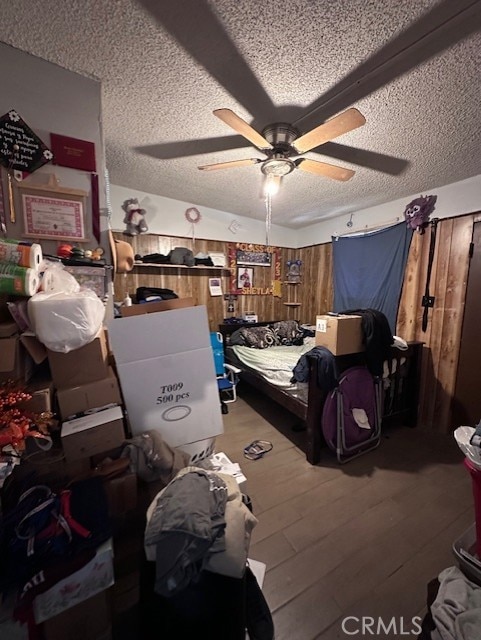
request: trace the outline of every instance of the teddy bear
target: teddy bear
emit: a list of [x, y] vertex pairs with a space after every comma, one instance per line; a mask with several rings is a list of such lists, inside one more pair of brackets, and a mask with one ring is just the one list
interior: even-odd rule
[[137, 198], [132, 198], [124, 201], [121, 208], [125, 211], [125, 216], [123, 221], [126, 225], [125, 233], [132, 236], [147, 232], [148, 228], [145, 218], [146, 210], [141, 208]]

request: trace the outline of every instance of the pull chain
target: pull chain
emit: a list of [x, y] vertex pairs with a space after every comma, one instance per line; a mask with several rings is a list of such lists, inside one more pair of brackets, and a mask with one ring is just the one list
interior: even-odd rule
[[269, 239], [269, 233], [271, 228], [272, 210], [272, 197], [270, 193], [267, 193], [265, 197], [266, 215], [266, 246], [270, 246]]

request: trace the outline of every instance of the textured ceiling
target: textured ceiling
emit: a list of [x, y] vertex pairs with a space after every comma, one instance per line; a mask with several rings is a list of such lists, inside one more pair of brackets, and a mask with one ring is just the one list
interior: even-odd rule
[[350, 182], [342, 183], [296, 170], [286, 177], [273, 202], [273, 222], [296, 228], [330, 217], [424, 191], [481, 173], [481, 128], [479, 123], [481, 43], [481, 1], [468, 0], [417, 0], [405, 3], [398, 0], [291, 0], [285, 4], [267, 0], [35, 0], [3, 2], [0, 40], [71, 70], [101, 79], [103, 87], [103, 115], [108, 167], [112, 183], [261, 220], [265, 214], [259, 165], [211, 172], [199, 172], [197, 165], [265, 156], [211, 114], [214, 109], [230, 108], [259, 130], [271, 122], [288, 121], [304, 132], [352, 105], [366, 116], [366, 124], [305, 156], [357, 170]]

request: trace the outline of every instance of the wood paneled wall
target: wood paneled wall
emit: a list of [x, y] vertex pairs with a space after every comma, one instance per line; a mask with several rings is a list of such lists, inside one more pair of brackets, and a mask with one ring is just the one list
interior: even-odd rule
[[[450, 405], [455, 386], [469, 263], [469, 249], [475, 215], [443, 220], [438, 223], [437, 242], [432, 271], [430, 292], [436, 299], [434, 308], [429, 310], [428, 330], [424, 333], [421, 326], [423, 309], [421, 303], [424, 291], [429, 251], [430, 231], [414, 235], [409, 254], [400, 305], [396, 333], [407, 340], [419, 340], [424, 342], [419, 424], [444, 432], [450, 431]], [[313, 324], [316, 316], [332, 309], [333, 299], [332, 244], [328, 243], [297, 249], [284, 248], [280, 250], [282, 269], [281, 280], [286, 281], [286, 261], [298, 259], [302, 261], [300, 285], [282, 284], [282, 297], [245, 295], [237, 297], [234, 314], [227, 314], [227, 304], [222, 297], [213, 297], [209, 295], [208, 278], [221, 275], [224, 294], [229, 292], [229, 271], [170, 269], [140, 267], [125, 276], [117, 274], [115, 278], [115, 301], [123, 300], [127, 291], [132, 295], [139, 286], [169, 287], [181, 297], [193, 297], [197, 304], [206, 304], [211, 330], [215, 330], [225, 317], [232, 315], [240, 316], [247, 312], [257, 313], [259, 321], [294, 319]], [[178, 245], [192, 249], [194, 253], [216, 251], [228, 254], [228, 243], [209, 240], [196, 240], [194, 248], [192, 239], [149, 234], [131, 238], [118, 232], [113, 236], [131, 243], [136, 254], [160, 253], [166, 254]], [[254, 267], [254, 286], [269, 287], [273, 271], [266, 267]], [[300, 306], [285, 306], [284, 302], [298, 302]]]
[[408, 340], [418, 340], [424, 342], [421, 384], [419, 424], [443, 432], [451, 432], [451, 403], [455, 388], [469, 265], [469, 253], [475, 215], [470, 215], [457, 218], [442, 220], [438, 222], [437, 239], [431, 276], [430, 295], [435, 296], [435, 305], [429, 312], [427, 331], [422, 331], [423, 308], [421, 303], [425, 288], [430, 240], [430, 228], [422, 235], [416, 233], [413, 238], [407, 264], [397, 323], [397, 334]]
[[[180, 297], [193, 297], [197, 304], [206, 305], [211, 330], [215, 330], [225, 317], [232, 315], [240, 316], [248, 312], [257, 313], [259, 321], [286, 319], [296, 319], [302, 322], [314, 323], [316, 314], [321, 314], [331, 309], [333, 293], [332, 285], [331, 244], [326, 244], [304, 248], [299, 250], [280, 248], [281, 270], [281, 281], [286, 281], [286, 261], [302, 259], [301, 275], [302, 281], [300, 285], [282, 284], [282, 299], [268, 295], [239, 295], [235, 304], [234, 314], [227, 313], [227, 302], [221, 297], [210, 297], [208, 282], [209, 277], [221, 277], [224, 293], [229, 293], [229, 270], [215, 271], [208, 269], [182, 269], [136, 266], [132, 272], [126, 275], [116, 274], [114, 284], [114, 301], [121, 302], [128, 291], [132, 296], [138, 287], [143, 286], [170, 288]], [[113, 232], [114, 238], [128, 242], [132, 245], [135, 254], [144, 255], [155, 253], [167, 254], [176, 247], [186, 247], [197, 253], [221, 252], [228, 256], [228, 242], [195, 239], [195, 248], [191, 238], [174, 237], [149, 234], [131, 237], [119, 232]], [[254, 267], [254, 286], [259, 287], [269, 287], [273, 276], [273, 269], [266, 267]], [[300, 307], [284, 306], [284, 302], [300, 302]]]

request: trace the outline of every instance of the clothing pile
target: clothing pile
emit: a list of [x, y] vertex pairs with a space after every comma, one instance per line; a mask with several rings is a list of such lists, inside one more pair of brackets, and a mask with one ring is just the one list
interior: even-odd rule
[[244, 503], [237, 482], [232, 476], [195, 467], [185, 467], [176, 476], [153, 500], [147, 512], [147, 522], [144, 539], [146, 558], [156, 562], [155, 592], [164, 596], [170, 596], [185, 588], [198, 577], [201, 571], [205, 570], [240, 579], [245, 571], [251, 531], [258, 521]]
[[439, 574], [437, 595], [431, 598], [429, 612], [423, 621], [422, 627], [423, 631], [419, 638], [425, 640], [476, 640], [480, 637], [481, 621], [481, 586], [472, 582], [456, 567], [452, 566], [444, 570]]

